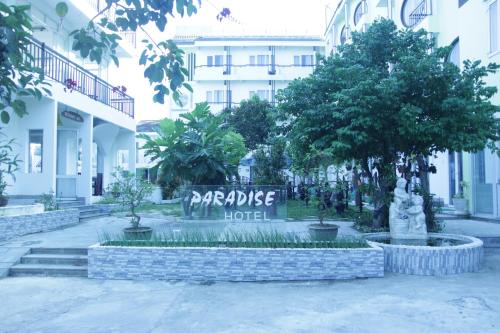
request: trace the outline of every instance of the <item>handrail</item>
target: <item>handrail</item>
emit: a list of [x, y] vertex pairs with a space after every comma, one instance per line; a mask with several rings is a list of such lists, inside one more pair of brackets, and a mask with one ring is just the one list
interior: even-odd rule
[[93, 99], [111, 107], [133, 118], [134, 118], [134, 99], [123, 91], [121, 87], [115, 87], [79, 65], [34, 38], [30, 38], [30, 43], [26, 48], [31, 57], [30, 61], [32, 62], [34, 67], [42, 69], [44, 75], [64, 85], [71, 91], [75, 90]]
[[427, 0], [422, 0], [414, 9], [408, 16], [409, 20], [408, 24], [410, 28], [414, 27], [415, 26], [420, 22], [427, 16], [431, 15], [431, 13], [427, 8]]

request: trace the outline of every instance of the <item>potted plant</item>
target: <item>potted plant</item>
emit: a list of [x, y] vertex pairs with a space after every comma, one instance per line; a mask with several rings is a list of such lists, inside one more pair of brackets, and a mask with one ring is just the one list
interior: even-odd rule
[[468, 188], [468, 184], [466, 181], [462, 181], [461, 184], [461, 191], [453, 196], [453, 205], [455, 209], [457, 215], [469, 215], [468, 206], [467, 192]]
[[324, 219], [329, 215], [330, 209], [325, 201], [325, 196], [321, 194], [319, 202], [317, 205], [317, 211], [319, 223], [310, 224], [308, 227], [310, 236], [312, 240], [319, 241], [323, 241], [332, 240], [336, 238], [338, 233], [338, 225], [328, 223], [324, 223]]
[[135, 174], [118, 168], [113, 174], [114, 181], [108, 186], [117, 192], [117, 198], [123, 207], [129, 210], [131, 217], [131, 227], [125, 228], [124, 230], [125, 238], [135, 240], [147, 240], [151, 238], [152, 234], [152, 228], [146, 227], [140, 225], [140, 217], [136, 212], [137, 207], [152, 193], [153, 188], [151, 184], [143, 180], [136, 177]]
[[6, 188], [8, 185], [6, 179], [5, 179], [7, 175], [11, 177], [15, 182], [15, 173], [18, 169], [18, 161], [19, 163], [18, 155], [13, 155], [12, 145], [14, 141], [13, 139], [11, 140], [0, 140], [0, 207], [6, 206], [8, 202], [8, 198], [6, 194]]

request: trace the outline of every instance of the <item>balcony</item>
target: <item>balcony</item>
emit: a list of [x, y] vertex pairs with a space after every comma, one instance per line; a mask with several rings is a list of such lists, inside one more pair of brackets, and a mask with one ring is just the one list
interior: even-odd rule
[[428, 0], [421, 0], [409, 14], [404, 23], [408, 26], [406, 27], [412, 28], [419, 24], [422, 21], [428, 16], [430, 16], [432, 13], [430, 4], [428, 4]]
[[313, 65], [304, 66], [296, 65], [282, 65], [278, 64], [272, 65], [247, 65], [231, 65], [229, 71], [226, 66], [209, 66], [201, 65], [196, 67], [194, 75], [194, 81], [201, 81], [242, 80], [253, 81], [286, 80], [292, 80], [298, 77], [305, 77], [312, 73], [315, 66]]
[[123, 91], [111, 85], [94, 74], [43, 44], [33, 38], [27, 49], [32, 58], [31, 60], [34, 67], [41, 68], [46, 77], [50, 78], [74, 90], [123, 113], [134, 119], [134, 99]]

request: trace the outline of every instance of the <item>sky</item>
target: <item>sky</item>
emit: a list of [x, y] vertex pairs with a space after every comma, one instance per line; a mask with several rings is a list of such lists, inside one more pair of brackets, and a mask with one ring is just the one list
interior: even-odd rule
[[[224, 35], [316, 35], [322, 36], [325, 29], [325, 10], [330, 16], [339, 0], [201, 0], [201, 6], [197, 14], [188, 18], [175, 19], [169, 30], [169, 34], [175, 30], [178, 34], [190, 31], [194, 32], [201, 31], [205, 33]], [[215, 17], [223, 8], [229, 8], [231, 12], [231, 18], [218, 22]]]

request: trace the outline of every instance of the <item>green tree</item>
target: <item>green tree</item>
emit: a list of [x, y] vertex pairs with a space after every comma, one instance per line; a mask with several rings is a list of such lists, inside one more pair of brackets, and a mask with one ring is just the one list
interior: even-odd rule
[[237, 176], [237, 167], [240, 160], [244, 155], [246, 151], [243, 139], [240, 135], [228, 129], [224, 125], [222, 117], [211, 114], [207, 103], [196, 104], [194, 111], [180, 116], [182, 120], [165, 119], [161, 121], [157, 132], [158, 138], [151, 138], [145, 134], [139, 136], [147, 141], [143, 146], [146, 156], [150, 156], [158, 169], [158, 177], [166, 183], [176, 182], [180, 184], [211, 185], [225, 184], [227, 180]]
[[30, 7], [26, 5], [16, 6], [8, 6], [0, 1], [0, 118], [3, 123], [9, 123], [11, 116], [11, 111], [20, 117], [26, 114], [26, 104], [23, 98], [30, 96], [40, 99], [43, 92], [49, 95], [48, 85], [44, 80], [43, 72], [38, 68], [32, 67], [33, 57], [26, 51], [29, 44], [29, 38], [31, 34], [31, 20], [28, 13]]
[[282, 138], [276, 138], [269, 141], [267, 145], [262, 146], [255, 152], [255, 164], [253, 168], [254, 172], [254, 184], [259, 185], [285, 185], [285, 179], [283, 171], [287, 166], [285, 153], [286, 145], [286, 141]]
[[274, 123], [272, 115], [274, 109], [268, 101], [259, 99], [257, 95], [247, 100], [243, 100], [238, 108], [226, 109], [223, 114], [227, 122], [234, 130], [242, 135], [248, 148], [252, 150], [256, 149], [258, 145], [265, 143], [273, 127]]
[[434, 42], [425, 31], [398, 30], [392, 21], [382, 20], [375, 23], [364, 33], [352, 33], [352, 43], [340, 47], [340, 52], [324, 60], [310, 77], [293, 81], [280, 97], [280, 117], [283, 124], [281, 129], [289, 138], [293, 147], [300, 153], [305, 153], [313, 149], [328, 152], [336, 162], [356, 162], [370, 178], [370, 188], [373, 188], [375, 209], [374, 226], [379, 227], [387, 223], [390, 194], [394, 186], [397, 165], [406, 160], [417, 161], [420, 167], [419, 174], [423, 187], [428, 188], [426, 157], [446, 150], [461, 151], [477, 151], [499, 139], [500, 121], [493, 116], [498, 108], [489, 102], [497, 88], [485, 86], [484, 78], [498, 69], [496, 63], [483, 66], [478, 62], [465, 61], [462, 71], [447, 60], [450, 48], [435, 48]]

